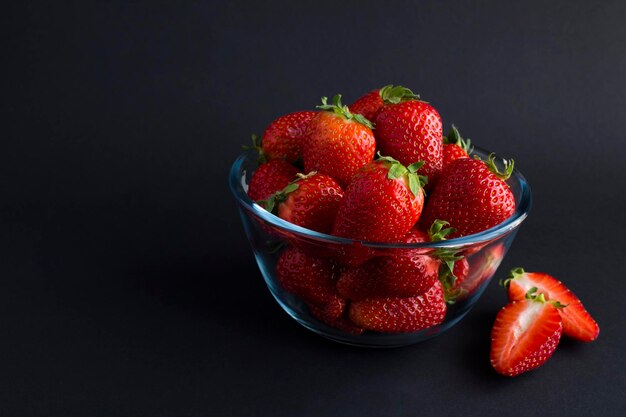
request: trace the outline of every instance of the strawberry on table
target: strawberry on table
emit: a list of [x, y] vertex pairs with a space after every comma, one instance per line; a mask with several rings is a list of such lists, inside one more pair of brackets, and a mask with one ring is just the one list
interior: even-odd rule
[[[278, 281], [285, 290], [301, 298], [306, 302], [320, 306], [338, 306], [337, 317], [341, 315], [346, 303], [339, 299], [335, 289], [335, 283], [338, 272], [338, 267], [333, 261], [313, 256], [296, 248], [291, 247], [282, 252], [276, 264], [276, 269]], [[327, 315], [331, 310], [326, 310]]]
[[462, 138], [457, 128], [453, 124], [447, 136], [443, 137], [443, 169], [450, 165], [455, 159], [468, 158], [471, 151], [471, 140]]
[[[299, 111], [281, 116], [273, 121], [266, 129], [263, 135], [260, 155], [268, 160], [273, 159], [284, 159], [290, 163], [294, 163], [302, 157], [302, 151], [305, 140], [305, 136], [309, 122], [314, 118], [317, 112], [311, 111]], [[255, 147], [259, 148], [255, 138], [253, 136], [253, 142]]]
[[522, 268], [514, 268], [507, 279], [501, 282], [504, 287], [508, 289], [508, 296], [510, 301], [523, 299], [526, 293], [533, 288], [537, 288], [537, 291], [545, 294], [545, 298], [549, 300], [555, 300], [567, 306], [566, 308], [559, 310], [563, 320], [563, 333], [568, 336], [580, 341], [587, 342], [591, 342], [597, 338], [600, 330], [598, 325], [584, 307], [579, 298], [560, 281], [553, 277], [545, 273], [527, 272]]
[[296, 176], [299, 172], [294, 166], [281, 159], [274, 159], [262, 164], [255, 170], [250, 179], [248, 190], [248, 195], [253, 201], [265, 200], [275, 193], [281, 190], [297, 177]]
[[438, 280], [426, 293], [415, 297], [403, 298], [373, 298], [350, 303], [349, 316], [353, 322], [364, 329], [387, 333], [401, 333], [414, 332], [435, 326], [441, 323], [444, 319], [447, 309], [444, 297], [442, 285]]
[[516, 206], [514, 195], [505, 181], [513, 172], [514, 160], [506, 161], [505, 171], [500, 173], [495, 164], [495, 155], [491, 154], [487, 161], [469, 158], [456, 159], [441, 174], [430, 196], [424, 211], [423, 221], [428, 224], [436, 219], [441, 219], [449, 222], [457, 231], [452, 237], [464, 236], [486, 230], [499, 224], [508, 218], [514, 213]]
[[417, 95], [405, 94], [398, 101], [387, 102], [378, 112], [374, 120], [376, 126], [375, 130], [377, 145], [381, 153], [391, 156], [407, 166], [418, 161], [424, 161], [424, 165], [419, 173], [429, 177], [429, 181], [434, 183], [442, 167], [442, 154], [443, 150], [442, 133], [442, 123], [441, 118], [436, 109], [426, 102], [419, 100]]
[[310, 121], [307, 132], [307, 138], [303, 152], [304, 168], [306, 172], [315, 171], [332, 177], [343, 186], [347, 185], [357, 170], [371, 161], [374, 157], [376, 145], [371, 122], [359, 114], [352, 114], [348, 107], [341, 104], [341, 95], [336, 95], [333, 99], [333, 104], [327, 104], [327, 97], [322, 97], [322, 105], [317, 107], [322, 110]]
[[339, 184], [331, 177], [313, 172], [306, 175], [298, 174], [298, 179], [292, 182], [266, 200], [259, 201], [266, 210], [275, 214], [287, 221], [300, 226], [323, 233], [330, 233], [340, 202], [345, 194]]
[[490, 357], [493, 368], [499, 373], [506, 376], [515, 376], [539, 367], [551, 357], [559, 342], [562, 332], [562, 320], [558, 310], [562, 307], [559, 303], [546, 301], [544, 294], [536, 294], [528, 293], [526, 299], [511, 302], [501, 309], [496, 318], [491, 335], [491, 348]]

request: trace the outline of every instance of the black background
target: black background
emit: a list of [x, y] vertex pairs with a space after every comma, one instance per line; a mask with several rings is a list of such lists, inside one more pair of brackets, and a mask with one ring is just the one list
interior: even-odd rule
[[[0, 236], [0, 415], [298, 416], [484, 415], [626, 415], [624, 359], [624, 217], [626, 73], [626, 5], [623, 1], [429, 2], [240, 3], [132, 1], [39, 5], [29, 2], [7, 11], [10, 33], [2, 38], [4, 78], [2, 100]], [[227, 170], [244, 142], [282, 113], [314, 107], [322, 96], [342, 92], [347, 101], [386, 83], [406, 84], [440, 110], [446, 130], [452, 122], [480, 146], [514, 158], [533, 187], [535, 206], [498, 273], [502, 277], [513, 265], [550, 272], [566, 282], [580, 297], [602, 327], [598, 341], [587, 345], [564, 340], [552, 359], [540, 369], [512, 380], [498, 377], [488, 363], [490, 326], [506, 295], [493, 281], [475, 308], [459, 325], [437, 338], [415, 346], [390, 350], [366, 350], [339, 345], [312, 334], [289, 318], [271, 298], [258, 271], [227, 189]]]

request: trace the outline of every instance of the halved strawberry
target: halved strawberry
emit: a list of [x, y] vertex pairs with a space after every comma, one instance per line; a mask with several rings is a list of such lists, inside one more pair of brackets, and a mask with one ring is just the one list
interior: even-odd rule
[[579, 298], [560, 281], [553, 277], [545, 273], [526, 272], [523, 268], [514, 268], [507, 279], [500, 282], [504, 287], [508, 288], [508, 296], [510, 301], [524, 299], [526, 293], [533, 288], [537, 288], [537, 291], [545, 294], [546, 299], [558, 301], [568, 307], [559, 310], [563, 319], [563, 333], [568, 336], [580, 341], [587, 342], [591, 342], [597, 338], [600, 330], [598, 325], [584, 307]]
[[260, 165], [254, 172], [250, 178], [248, 190], [248, 196], [255, 201], [267, 199], [273, 194], [281, 190], [296, 178], [299, 171], [292, 165], [282, 159], [274, 159]]
[[[303, 299], [304, 301], [321, 306], [328, 305], [332, 303], [341, 303], [335, 289], [335, 283], [338, 272], [338, 267], [333, 261], [312, 256], [296, 248], [291, 247], [282, 252], [276, 264], [276, 269], [278, 281], [285, 290]], [[340, 316], [342, 311], [338, 311]]]
[[366, 329], [386, 333], [399, 333], [414, 332], [435, 326], [443, 322], [447, 308], [444, 298], [442, 284], [436, 280], [434, 285], [425, 293], [417, 297], [403, 298], [373, 298], [350, 303], [349, 318], [359, 326]]
[[551, 302], [547, 302], [542, 294], [534, 295], [530, 298], [511, 302], [501, 309], [497, 315], [491, 334], [491, 348], [490, 357], [493, 368], [499, 373], [506, 376], [515, 376], [539, 367], [549, 359], [558, 345], [562, 332], [562, 320], [558, 310]]
[[294, 224], [323, 233], [330, 232], [341, 201], [344, 195], [343, 191], [338, 183], [331, 177], [313, 172], [306, 175], [300, 174], [297, 179], [266, 200], [258, 201], [266, 210], [276, 214], [281, 218]]
[[288, 162], [293, 163], [302, 157], [302, 151], [305, 139], [304, 139], [309, 122], [314, 118], [317, 112], [313, 111], [299, 111], [281, 116], [271, 122], [264, 132], [260, 152], [261, 156], [268, 160], [273, 159], [284, 159]]

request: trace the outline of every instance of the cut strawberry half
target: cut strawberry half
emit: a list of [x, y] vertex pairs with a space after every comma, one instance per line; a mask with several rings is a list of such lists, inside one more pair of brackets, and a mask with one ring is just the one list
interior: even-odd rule
[[493, 368], [499, 373], [506, 376], [515, 376], [539, 367], [549, 359], [558, 345], [562, 332], [562, 320], [555, 303], [546, 301], [542, 293], [523, 300], [511, 302], [501, 309], [496, 318], [492, 331], [491, 353], [490, 357]]
[[500, 283], [508, 289], [508, 296], [510, 301], [524, 299], [526, 293], [533, 288], [537, 288], [537, 291], [545, 294], [546, 299], [552, 300], [556, 300], [568, 307], [560, 310], [561, 315], [563, 319], [563, 334], [580, 341], [587, 342], [593, 341], [598, 337], [600, 329], [596, 322], [587, 311], [578, 297], [560, 281], [553, 277], [545, 273], [527, 272], [522, 268], [514, 268], [508, 278]]

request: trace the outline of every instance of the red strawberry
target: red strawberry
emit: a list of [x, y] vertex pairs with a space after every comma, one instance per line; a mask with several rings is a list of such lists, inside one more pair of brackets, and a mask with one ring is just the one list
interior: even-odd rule
[[455, 261], [452, 271], [450, 271], [449, 267], [440, 267], [438, 279], [443, 283], [446, 301], [450, 303], [454, 303], [466, 293], [462, 290], [462, 286], [468, 276], [470, 268], [467, 258], [462, 258]]
[[345, 300], [337, 298], [337, 301], [326, 304], [322, 306], [318, 306], [313, 304], [308, 305], [311, 315], [329, 326], [334, 327], [345, 332], [358, 335], [363, 333], [363, 329], [354, 324], [350, 319], [343, 314], [347, 304]]
[[558, 309], [550, 302], [546, 302], [544, 296], [540, 294], [531, 298], [512, 302], [503, 307], [497, 315], [491, 334], [491, 364], [498, 373], [508, 376], [515, 376], [539, 367], [549, 359], [558, 345], [562, 332], [562, 321]]
[[[353, 301], [381, 297], [414, 297], [424, 293], [432, 287], [438, 277], [438, 273], [441, 262], [439, 258], [423, 254], [423, 250], [392, 250], [387, 251], [387, 255], [375, 258], [356, 268], [344, 268], [337, 283], [337, 289], [340, 295]], [[453, 231], [453, 229], [442, 229], [444, 222], [435, 222], [428, 233], [411, 231], [404, 239], [411, 242], [422, 241], [438, 241], [445, 240], [445, 236]]]
[[375, 90], [368, 93], [359, 99], [349, 106], [349, 110], [354, 114], [360, 114], [369, 120], [373, 120], [377, 113], [382, 107], [384, 103], [379, 90]]
[[302, 157], [302, 152], [306, 131], [309, 123], [315, 116], [318, 112], [310, 111], [298, 111], [280, 117], [273, 121], [266, 129], [263, 135], [262, 142], [262, 154], [267, 160], [284, 158], [288, 162], [293, 163]]
[[294, 166], [281, 159], [274, 159], [260, 165], [254, 172], [251, 177], [249, 182], [248, 195], [251, 199], [255, 201], [267, 199], [273, 194], [281, 190], [297, 177], [298, 171]]
[[359, 241], [392, 242], [399, 242], [420, 217], [424, 199], [424, 194], [421, 187], [422, 179], [415, 173], [421, 164], [417, 163], [406, 168], [390, 157], [382, 157], [364, 167], [355, 175], [346, 192], [345, 197], [340, 206], [332, 231], [333, 235], [358, 240], [351, 246], [343, 245], [335, 256], [342, 264], [352, 267], [358, 266], [375, 255], [374, 249], [361, 245]]
[[327, 304], [340, 302], [336, 293], [335, 286], [335, 282], [338, 272], [338, 268], [334, 262], [330, 260], [312, 256], [295, 248], [289, 248], [282, 252], [277, 262], [276, 267], [277, 277], [280, 284], [285, 290], [301, 298], [307, 302], [322, 306]]
[[435, 326], [442, 322], [446, 313], [446, 305], [441, 284], [438, 280], [426, 293], [416, 297], [404, 298], [373, 298], [351, 303], [349, 313], [350, 319], [356, 324], [364, 329], [387, 333], [399, 333], [414, 332]]
[[418, 163], [412, 165], [407, 168], [391, 157], [382, 157], [366, 165], [356, 174], [346, 190], [345, 196], [340, 205], [334, 225], [332, 235], [365, 241], [386, 242], [399, 242], [411, 229], [420, 217], [424, 200], [424, 195], [421, 185], [422, 179], [415, 173], [422, 164]]
[[508, 288], [509, 301], [524, 299], [526, 293], [533, 288], [544, 294], [546, 299], [559, 301], [567, 307], [560, 310], [563, 321], [563, 333], [568, 336], [583, 342], [589, 342], [594, 340], [598, 337], [600, 329], [598, 325], [584, 307], [582, 303], [575, 294], [568, 289], [563, 283], [548, 274], [542, 273], [525, 272], [523, 268], [514, 268], [507, 279], [501, 282], [502, 285]]
[[[462, 262], [455, 263], [455, 275], [458, 277], [449, 293], [450, 300], [458, 301], [463, 300], [473, 295], [480, 286], [494, 275], [502, 260], [505, 254], [505, 246], [501, 243], [485, 249], [471, 258], [472, 262], [465, 267]], [[466, 272], [459, 271], [459, 275], [456, 274], [456, 267], [461, 268], [467, 268]], [[458, 278], [465, 272], [465, 278], [461, 279]], [[466, 258], [463, 259], [467, 262]]]
[[437, 111], [428, 103], [414, 99], [396, 103], [385, 104], [375, 118], [377, 145], [381, 153], [391, 156], [406, 165], [419, 161], [426, 162], [419, 173], [428, 176], [430, 182], [434, 182], [442, 168], [442, 123], [441, 118]]
[[309, 175], [300, 175], [298, 179], [287, 185], [283, 190], [276, 193], [267, 200], [261, 202], [267, 211], [277, 213], [280, 218], [297, 225], [323, 233], [329, 233], [331, 229], [340, 203], [344, 195], [343, 191], [337, 182], [328, 176], [311, 172]]
[[363, 96], [349, 106], [349, 110], [353, 113], [361, 114], [362, 115], [369, 120], [373, 120], [385, 103], [398, 103], [402, 100], [417, 98], [419, 97], [410, 90], [401, 86], [388, 85], [380, 89], [372, 91]]
[[303, 152], [303, 159], [305, 171], [314, 171], [331, 176], [344, 186], [348, 183], [357, 170], [373, 159], [376, 145], [371, 123], [361, 115], [351, 113], [347, 106], [341, 105], [341, 95], [335, 95], [333, 105], [329, 105], [326, 98], [322, 97], [322, 105], [317, 107], [323, 110], [310, 122], [307, 133], [307, 140]]
[[450, 165], [454, 160], [462, 158], [468, 158], [471, 151], [471, 140], [462, 138], [457, 128], [453, 124], [448, 136], [443, 137], [443, 169]]
[[487, 161], [483, 161], [469, 158], [457, 159], [442, 172], [429, 198], [428, 203], [424, 211], [423, 221], [428, 223], [436, 219], [441, 219], [449, 222], [451, 226], [457, 229], [454, 237], [464, 236], [482, 231], [498, 225], [514, 213], [516, 206], [515, 198], [505, 181], [512, 174], [514, 161], [506, 162], [504, 173], [499, 172], [494, 162], [496, 156], [492, 153]]

